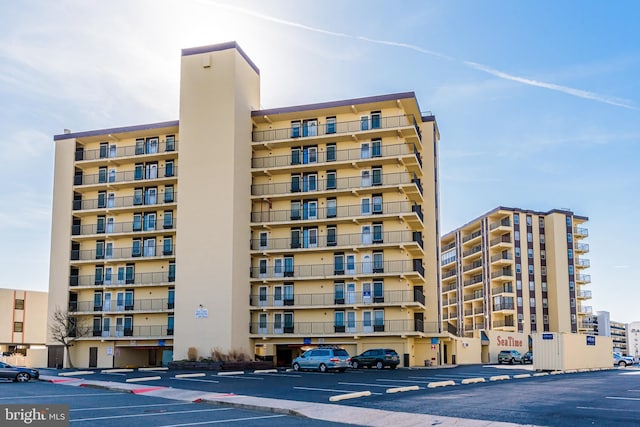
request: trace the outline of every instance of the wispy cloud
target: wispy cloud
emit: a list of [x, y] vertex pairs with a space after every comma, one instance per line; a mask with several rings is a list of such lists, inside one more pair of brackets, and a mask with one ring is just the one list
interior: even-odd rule
[[513, 75], [473, 61], [458, 59], [436, 51], [426, 49], [417, 45], [390, 40], [376, 39], [358, 35], [328, 30], [276, 17], [245, 8], [209, 0], [194, 0], [199, 3], [214, 6], [267, 21], [325, 35], [352, 39], [382, 45], [397, 47], [412, 50], [422, 54], [457, 62], [467, 67], [496, 77], [530, 86], [542, 88], [589, 100], [595, 101], [631, 110], [640, 111], [640, 109], [628, 101], [584, 90], [519, 76]]

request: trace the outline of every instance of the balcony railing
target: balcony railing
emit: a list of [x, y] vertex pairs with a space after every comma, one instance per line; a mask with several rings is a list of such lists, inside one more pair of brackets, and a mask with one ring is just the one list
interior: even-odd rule
[[157, 311], [164, 311], [173, 310], [174, 306], [174, 302], [167, 299], [135, 299], [132, 301], [123, 301], [120, 303], [116, 301], [112, 301], [108, 303], [103, 302], [100, 304], [96, 304], [93, 300], [89, 301], [78, 301], [69, 303], [69, 312], [92, 312], [115, 313], [133, 311], [148, 311], [152, 312]]
[[152, 148], [133, 145], [123, 146], [117, 146], [114, 153], [110, 146], [101, 149], [89, 150], [80, 150], [75, 152], [75, 161], [82, 161], [127, 157], [134, 156], [139, 157], [152, 155], [162, 153], [175, 152], [178, 148], [178, 140], [169, 141], [165, 140], [163, 141], [159, 141], [157, 147]]
[[[447, 278], [456, 276], [456, 270], [449, 270], [451, 271], [444, 272], [442, 275], [442, 279], [446, 279]], [[451, 288], [454, 289], [456, 288], [456, 285], [451, 285]]]
[[302, 177], [298, 183], [290, 182], [263, 184], [252, 184], [250, 193], [254, 196], [268, 196], [295, 194], [301, 193], [315, 193], [325, 191], [339, 191], [368, 188], [374, 189], [378, 187], [391, 186], [409, 186], [412, 184], [416, 186], [421, 194], [423, 193], [421, 184], [419, 179], [415, 178], [412, 174], [404, 172], [400, 173], [381, 174], [378, 178], [371, 177], [362, 179], [360, 176], [331, 179], [318, 179], [306, 182]]
[[73, 200], [72, 210], [112, 209], [120, 208], [160, 206], [169, 204], [173, 204], [177, 202], [177, 193], [174, 192], [169, 198], [166, 192], [164, 196], [158, 195], [143, 197], [145, 196], [131, 196], [115, 197], [111, 198], [107, 197], [95, 199], [83, 200]]
[[72, 225], [71, 234], [75, 236], [80, 235], [109, 234], [115, 234], [139, 232], [147, 232], [169, 230], [174, 228], [176, 217], [173, 217], [172, 221], [168, 222], [160, 220], [151, 223], [142, 221], [121, 222], [110, 224], [94, 224]]
[[589, 234], [588, 229], [589, 228], [578, 227], [574, 227], [574, 235], [584, 237], [588, 237]]
[[329, 219], [335, 219], [350, 218], [364, 216], [375, 218], [376, 215], [400, 215], [416, 213], [422, 222], [423, 220], [423, 214], [420, 205], [405, 201], [399, 202], [385, 202], [379, 206], [368, 206], [369, 211], [362, 213], [362, 204], [352, 205], [338, 206], [334, 208], [301, 206], [300, 209], [253, 211], [251, 214], [251, 223], [257, 223], [283, 222], [296, 221], [313, 221]]
[[508, 234], [492, 239], [490, 242], [490, 246], [494, 246], [501, 243], [512, 243], [511, 238], [509, 234]]
[[146, 181], [167, 178], [177, 177], [178, 170], [177, 166], [169, 168], [160, 167], [151, 174], [147, 174], [134, 171], [121, 171], [113, 173], [113, 174], [106, 170], [104, 173], [75, 175], [74, 178], [74, 186], [105, 184], [119, 184], [133, 182], [142, 184]]
[[393, 129], [412, 126], [420, 138], [420, 130], [413, 115], [401, 115], [399, 116], [390, 116], [380, 117], [379, 121], [367, 121], [367, 125], [365, 129], [361, 120], [330, 123], [325, 123], [319, 122], [312, 128], [292, 127], [255, 131], [253, 131], [252, 142], [262, 142], [292, 139], [301, 139], [329, 135], [352, 134], [357, 132], [374, 131], [382, 129]]
[[590, 275], [580, 274], [576, 274], [575, 276], [576, 282], [585, 283], [590, 283], [591, 281], [591, 277]]
[[504, 276], [511, 277], [513, 276], [513, 271], [510, 269], [503, 269], [501, 270], [492, 272], [491, 274], [491, 278], [493, 279]]
[[174, 331], [166, 325], [147, 325], [143, 326], [133, 326], [129, 328], [113, 326], [107, 329], [103, 328], [93, 330], [93, 337], [111, 337], [115, 338], [120, 337], [157, 337], [172, 336]]
[[[493, 311], [512, 310], [516, 309], [515, 308], [515, 305], [512, 303], [501, 303], [499, 304], [494, 304], [493, 307]], [[514, 325], [509, 325], [512, 326]]]
[[584, 253], [589, 252], [589, 244], [585, 243], [574, 243], [574, 249], [578, 252], [582, 252]]
[[491, 256], [491, 261], [492, 263], [500, 260], [512, 260], [513, 258], [513, 256], [511, 252], [506, 252], [508, 253], [502, 253]]
[[515, 326], [515, 322], [513, 320], [507, 321], [501, 320], [497, 320], [493, 322], [493, 327], [513, 327]]
[[297, 278], [301, 279], [306, 278], [323, 278], [360, 275], [387, 274], [396, 274], [403, 275], [409, 273], [416, 273], [424, 278], [424, 269], [421, 258], [412, 260], [399, 260], [376, 262], [357, 262], [352, 264], [346, 263], [342, 266], [338, 266], [331, 264], [295, 265], [289, 270], [285, 267], [284, 271], [275, 271], [272, 269], [263, 270], [259, 267], [251, 267], [250, 272], [251, 278], [267, 279], [270, 278]]
[[502, 220], [491, 223], [489, 228], [491, 229], [489, 230], [493, 230], [499, 227], [505, 226], [506, 227], [510, 227], [511, 225], [510, 218], [503, 218]]
[[337, 324], [334, 322], [294, 322], [290, 324], [277, 324], [273, 322], [250, 322], [250, 333], [257, 335], [278, 335], [295, 334], [307, 336], [342, 334], [374, 334], [383, 333], [387, 335], [392, 334], [421, 333], [435, 333], [439, 332], [439, 327], [438, 322], [426, 322], [416, 319], [405, 319], [401, 320], [390, 320], [365, 322], [361, 321], [350, 322], [346, 321], [342, 324]]
[[592, 297], [592, 291], [590, 290], [581, 290], [576, 293], [578, 298], [587, 299], [593, 298]]
[[467, 236], [463, 237], [462, 241], [465, 243], [482, 235], [481, 230], [478, 230]]
[[474, 254], [481, 251], [482, 249], [481, 245], [478, 245], [468, 250], [463, 252], [463, 256], [466, 257], [470, 255]]
[[463, 266], [463, 270], [464, 272], [475, 269], [481, 267], [483, 265], [481, 261], [476, 261], [471, 264]]
[[134, 286], [165, 285], [175, 281], [175, 275], [167, 272], [148, 272], [144, 273], [135, 273], [133, 277], [118, 279], [115, 274], [111, 279], [105, 279], [102, 277], [96, 278], [95, 274], [87, 275], [70, 276], [70, 286], [103, 286], [108, 287], [125, 286], [129, 287]]
[[416, 289], [414, 290], [398, 290], [384, 291], [379, 294], [374, 293], [366, 295], [361, 292], [325, 293], [299, 294], [289, 295], [259, 294], [255, 293], [251, 295], [250, 305], [254, 307], [284, 307], [299, 308], [303, 306], [328, 306], [382, 304], [399, 304], [414, 303], [425, 304], [425, 295], [420, 291]]
[[477, 276], [470, 279], [464, 281], [463, 285], [466, 286], [470, 286], [478, 283], [482, 283], [483, 279], [482, 280], [482, 276]]
[[469, 301], [471, 300], [483, 298], [483, 292], [479, 291], [475, 292], [473, 294], [465, 295], [463, 299], [465, 301]]
[[175, 244], [167, 247], [155, 247], [151, 248], [147, 247], [136, 248], [132, 247], [122, 248], [114, 248], [110, 251], [106, 249], [104, 250], [71, 250], [70, 259], [75, 261], [98, 260], [114, 260], [136, 258], [147, 258], [170, 257], [175, 257]]
[[582, 268], [586, 268], [590, 267], [590, 260], [588, 259], [578, 258], [574, 260], [575, 265], [578, 267]]
[[456, 247], [456, 242], [454, 241], [442, 247], [441, 248], [441, 252], [445, 252]]
[[593, 312], [592, 306], [586, 306], [578, 305], [577, 310], [578, 313], [585, 314], [592, 314]]
[[397, 231], [383, 232], [379, 234], [374, 233], [368, 234], [339, 234], [332, 237], [325, 235], [316, 236], [313, 240], [301, 236], [297, 238], [273, 238], [266, 241], [259, 239], [251, 239], [251, 250], [258, 250], [262, 251], [275, 250], [284, 250], [304, 248], [306, 249], [350, 246], [372, 246], [386, 244], [394, 244], [398, 245], [410, 243], [416, 243], [423, 249], [423, 241], [420, 232], [403, 230]]
[[503, 293], [513, 293], [513, 286], [509, 285], [503, 285], [505, 286], [496, 287], [492, 289], [492, 293], [493, 295], [497, 295]]
[[420, 163], [421, 161], [420, 156], [416, 146], [412, 144], [396, 144], [392, 145], [382, 145], [377, 152], [371, 149], [365, 152], [361, 148], [357, 148], [345, 150], [335, 150], [330, 154], [326, 151], [317, 152], [312, 160], [302, 154], [292, 155], [252, 157], [252, 167], [257, 169], [282, 167], [287, 168], [293, 165], [312, 165], [345, 161], [352, 161], [376, 159], [392, 157], [397, 158], [409, 155], [414, 155]]

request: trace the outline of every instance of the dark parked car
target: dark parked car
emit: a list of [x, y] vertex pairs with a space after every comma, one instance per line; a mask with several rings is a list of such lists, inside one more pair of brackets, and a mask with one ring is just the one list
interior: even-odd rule
[[533, 356], [532, 352], [526, 352], [522, 357], [522, 362], [525, 363], [533, 363]]
[[398, 353], [392, 349], [371, 349], [351, 358], [351, 364], [352, 368], [356, 369], [360, 367], [375, 367], [378, 369], [382, 369], [386, 366], [388, 366], [392, 369], [394, 369], [399, 365], [400, 361]]
[[39, 370], [23, 367], [17, 367], [7, 364], [3, 362], [0, 362], [0, 378], [4, 378], [12, 380], [18, 382], [26, 382], [32, 379], [39, 379]]
[[498, 364], [507, 363], [511, 364], [518, 363], [522, 364], [524, 363], [522, 355], [519, 351], [515, 350], [504, 350], [499, 353], [498, 358]]

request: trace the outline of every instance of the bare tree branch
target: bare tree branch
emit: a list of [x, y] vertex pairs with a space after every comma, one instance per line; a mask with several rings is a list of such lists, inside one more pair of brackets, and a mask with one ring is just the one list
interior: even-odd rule
[[67, 357], [68, 367], [73, 368], [70, 355], [70, 347], [80, 338], [87, 336], [91, 333], [91, 326], [79, 323], [77, 317], [71, 315], [67, 312], [58, 307], [55, 310], [51, 315], [48, 327], [51, 338], [56, 342], [64, 346]]

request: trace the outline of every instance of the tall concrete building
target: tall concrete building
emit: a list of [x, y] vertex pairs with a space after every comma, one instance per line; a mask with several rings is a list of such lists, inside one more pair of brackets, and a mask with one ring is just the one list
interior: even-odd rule
[[592, 313], [592, 308], [586, 304], [591, 297], [591, 291], [584, 288], [590, 283], [590, 276], [585, 273], [591, 262], [584, 257], [590, 248], [582, 240], [588, 236], [588, 230], [582, 225], [589, 219], [567, 210], [554, 210], [542, 212], [505, 207], [499, 207], [442, 236], [441, 242], [442, 318], [449, 333], [462, 337], [478, 336], [478, 331], [496, 331], [529, 334], [533, 332], [593, 332], [593, 325], [586, 320]]
[[[354, 354], [370, 347], [392, 347], [403, 356], [403, 365], [423, 364], [423, 360], [439, 358], [441, 330], [438, 282], [439, 228], [437, 167], [439, 134], [434, 115], [421, 112], [413, 92], [269, 109], [260, 109], [260, 70], [234, 42], [182, 50], [179, 121], [175, 121], [56, 135], [49, 311], [64, 308], [91, 330], [72, 349], [75, 365], [88, 366], [158, 365], [187, 357], [188, 348], [195, 347], [200, 356], [208, 356], [213, 349], [243, 351], [285, 365], [306, 346], [336, 344]], [[50, 341], [52, 352], [61, 351]]]

